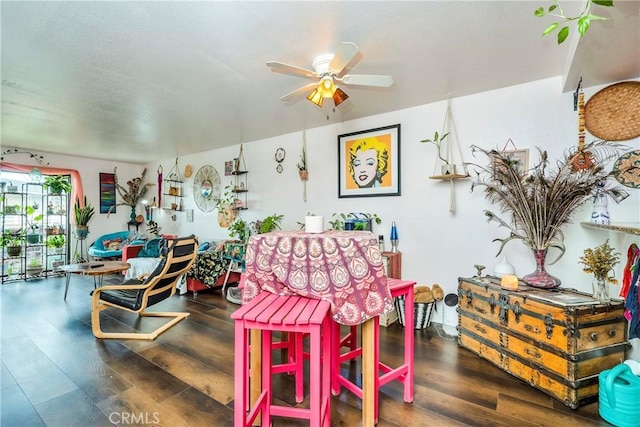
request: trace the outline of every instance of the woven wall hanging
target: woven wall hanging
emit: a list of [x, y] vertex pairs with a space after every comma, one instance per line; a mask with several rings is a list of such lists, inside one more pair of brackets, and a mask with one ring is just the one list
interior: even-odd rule
[[640, 82], [628, 81], [611, 85], [599, 91], [588, 100], [585, 109], [585, 126], [590, 133], [598, 138], [609, 141], [623, 141], [632, 139], [640, 136]]

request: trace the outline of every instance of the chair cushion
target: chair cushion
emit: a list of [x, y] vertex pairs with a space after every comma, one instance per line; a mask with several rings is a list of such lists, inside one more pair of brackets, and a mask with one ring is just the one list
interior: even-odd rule
[[154, 238], [147, 241], [139, 252], [137, 257], [147, 257], [156, 258], [160, 256], [160, 245], [162, 238]]
[[[124, 289], [110, 290], [105, 290], [100, 293], [100, 299], [124, 307], [126, 307], [132, 310], [137, 310], [140, 306], [141, 302], [139, 298], [140, 293], [139, 289]], [[140, 284], [141, 282], [135, 279], [125, 282], [123, 286], [127, 284]]]

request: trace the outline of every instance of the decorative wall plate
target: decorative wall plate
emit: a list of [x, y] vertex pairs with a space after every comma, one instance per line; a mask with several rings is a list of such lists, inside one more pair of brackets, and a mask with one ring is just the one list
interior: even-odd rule
[[184, 173], [184, 177], [187, 178], [191, 177], [193, 173], [193, 169], [192, 165], [188, 164], [185, 167]]
[[613, 174], [619, 183], [630, 188], [640, 188], [640, 150], [635, 150], [622, 155], [615, 163], [612, 170]]
[[193, 188], [194, 200], [199, 209], [205, 212], [209, 212], [215, 209], [220, 198], [221, 188], [221, 182], [217, 171], [213, 166], [205, 165], [196, 172], [194, 179]]

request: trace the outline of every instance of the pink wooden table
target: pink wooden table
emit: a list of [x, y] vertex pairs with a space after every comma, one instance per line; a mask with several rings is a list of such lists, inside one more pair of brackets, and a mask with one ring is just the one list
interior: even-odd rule
[[246, 251], [243, 296], [243, 302], [249, 301], [263, 291], [281, 295], [297, 295], [330, 301], [332, 318], [342, 325], [362, 325], [363, 425], [374, 425], [375, 383], [377, 372], [375, 365], [375, 323], [372, 319], [394, 308], [384, 270], [376, 236], [367, 231], [328, 231], [321, 233], [307, 233], [299, 231], [278, 231], [249, 237]]

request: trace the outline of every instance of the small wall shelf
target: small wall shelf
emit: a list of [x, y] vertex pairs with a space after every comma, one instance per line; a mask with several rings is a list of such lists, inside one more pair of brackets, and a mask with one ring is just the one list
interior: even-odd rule
[[236, 200], [236, 204], [232, 207], [235, 211], [246, 210], [248, 209], [247, 199], [248, 187], [248, 182], [247, 178], [248, 174], [243, 154], [243, 146], [241, 143], [238, 157], [234, 159], [234, 168], [231, 173], [234, 177], [234, 183], [231, 191], [235, 194]]
[[615, 231], [624, 233], [636, 235], [640, 235], [640, 222], [616, 223], [608, 224], [610, 225], [597, 224], [589, 222], [580, 222], [581, 226], [588, 228], [600, 229], [605, 230]]
[[464, 179], [469, 178], [469, 175], [455, 174], [449, 174], [445, 175], [440, 175], [430, 176], [429, 179], [444, 180], [453, 180]]

